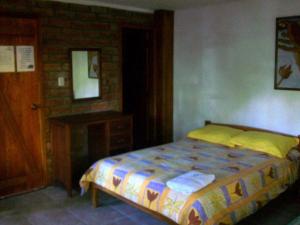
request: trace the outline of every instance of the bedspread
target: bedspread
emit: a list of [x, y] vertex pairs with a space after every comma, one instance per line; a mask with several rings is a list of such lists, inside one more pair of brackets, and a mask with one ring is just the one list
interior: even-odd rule
[[[187, 225], [220, 224], [224, 225], [235, 224], [243, 218], [253, 213], [284, 191], [298, 178], [298, 163], [285, 159], [281, 159], [259, 152], [245, 149], [239, 150], [189, 139], [184, 139], [180, 141], [103, 159], [95, 163], [83, 176], [79, 184], [86, 191], [91, 181], [122, 196], [140, 205], [164, 215], [179, 224]], [[186, 195], [170, 189], [166, 186], [166, 181], [191, 170], [198, 170], [204, 173], [215, 174], [216, 180], [206, 187], [192, 194]]]

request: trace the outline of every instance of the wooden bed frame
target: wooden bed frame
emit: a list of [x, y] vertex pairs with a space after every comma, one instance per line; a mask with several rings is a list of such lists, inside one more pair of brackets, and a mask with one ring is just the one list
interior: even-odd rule
[[[178, 224], [169, 218], [155, 211], [151, 210], [150, 209], [137, 204], [127, 199], [122, 196], [115, 193], [105, 188], [94, 183], [91, 183], [91, 192], [92, 204], [94, 208], [98, 207], [99, 205], [99, 191], [102, 191], [126, 203], [132, 206], [157, 218], [162, 221], [166, 222], [171, 225], [178, 225]], [[288, 134], [278, 132], [274, 131], [251, 127], [240, 125], [229, 124], [219, 123], [214, 123], [210, 121], [206, 120], [205, 122], [205, 126], [211, 124], [216, 125], [227, 126], [239, 129], [246, 131], [262, 131], [281, 135], [291, 137], [296, 137], [300, 139], [300, 134], [299, 136], [295, 136]], [[300, 142], [297, 148], [300, 153]]]
[[99, 205], [99, 197], [98, 199], [99, 190], [104, 192], [126, 203], [142, 211], [147, 213], [160, 220], [166, 222], [171, 225], [178, 225], [177, 223], [161, 214], [157, 212], [144, 207], [133, 202], [127, 199], [122, 196], [115, 193], [105, 188], [94, 183], [91, 183], [91, 190], [92, 204], [94, 208], [97, 208]]

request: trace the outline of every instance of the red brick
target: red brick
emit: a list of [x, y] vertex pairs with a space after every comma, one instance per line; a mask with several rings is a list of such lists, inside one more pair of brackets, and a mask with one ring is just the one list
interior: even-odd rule
[[[7, 0], [3, 0], [0, 7], [1, 11], [29, 14], [36, 13], [40, 16], [40, 35], [41, 43], [40, 47], [42, 64], [42, 83], [45, 104], [49, 107], [45, 110], [45, 117], [89, 112], [91, 111], [120, 110], [121, 106], [120, 81], [120, 61], [121, 57], [120, 46], [121, 41], [120, 32], [120, 22], [150, 25], [153, 20], [153, 15], [112, 9], [103, 7], [76, 5], [66, 3], [35, 0], [19, 0], [13, 1]], [[88, 48], [101, 48], [103, 66], [102, 70], [103, 76], [102, 82], [103, 86], [101, 100], [76, 103], [72, 101], [72, 95], [69, 63], [70, 65], [69, 48]], [[50, 179], [53, 178], [52, 157], [51, 149], [48, 147], [46, 150], [48, 171]], [[44, 142], [49, 143], [50, 138], [49, 125], [46, 119], [45, 130], [46, 133]], [[60, 76], [65, 77], [65, 87], [57, 87], [57, 79]]]
[[49, 18], [47, 22], [47, 26], [56, 27], [61, 27], [66, 28], [71, 27], [71, 21], [65, 19], [57, 18]]
[[59, 107], [53, 108], [51, 109], [49, 117], [50, 116], [54, 116], [65, 115], [70, 113], [70, 106], [64, 106], [62, 107], [61, 107], [57, 108]]
[[60, 87], [56, 88], [48, 89], [46, 92], [46, 96], [49, 97], [71, 97], [71, 90], [67, 89], [69, 88], [63, 88]]
[[111, 70], [115, 71], [119, 69], [119, 65], [115, 63], [102, 63], [102, 69], [106, 71], [113, 71]]
[[79, 105], [81, 106], [73, 105], [72, 108], [72, 113], [81, 113], [85, 112], [90, 111], [91, 107], [88, 103], [87, 105]]
[[94, 111], [99, 111], [108, 110], [109, 108], [109, 103], [107, 101], [103, 101], [98, 103], [93, 103], [91, 106], [91, 110]]
[[65, 98], [56, 98], [52, 99], [48, 99], [46, 102], [47, 106], [50, 107], [48, 106], [52, 107], [65, 105], [69, 105], [71, 103], [71, 99]]
[[45, 63], [43, 66], [44, 70], [47, 71], [61, 71], [62, 67], [61, 64], [57, 63]]

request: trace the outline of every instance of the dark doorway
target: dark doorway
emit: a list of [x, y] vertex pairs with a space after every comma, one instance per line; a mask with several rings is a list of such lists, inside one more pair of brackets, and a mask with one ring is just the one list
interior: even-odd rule
[[123, 112], [133, 114], [133, 131], [134, 149], [140, 149], [151, 145], [151, 136], [150, 113], [150, 96], [152, 69], [151, 59], [152, 55], [152, 33], [150, 29], [132, 28], [126, 28], [128, 27], [122, 29], [122, 60], [123, 64], [122, 68], [123, 72]]

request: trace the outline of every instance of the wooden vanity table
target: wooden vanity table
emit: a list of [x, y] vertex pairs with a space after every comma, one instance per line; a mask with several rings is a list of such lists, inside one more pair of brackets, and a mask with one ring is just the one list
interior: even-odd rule
[[108, 112], [90, 113], [77, 115], [71, 115], [52, 118], [50, 120], [51, 134], [51, 143], [53, 154], [55, 180], [63, 184], [67, 190], [70, 197], [72, 194], [72, 184], [78, 185], [80, 175], [94, 162], [107, 156], [126, 152], [132, 149], [133, 140], [132, 133], [132, 115], [127, 115], [117, 112], [110, 111]]

